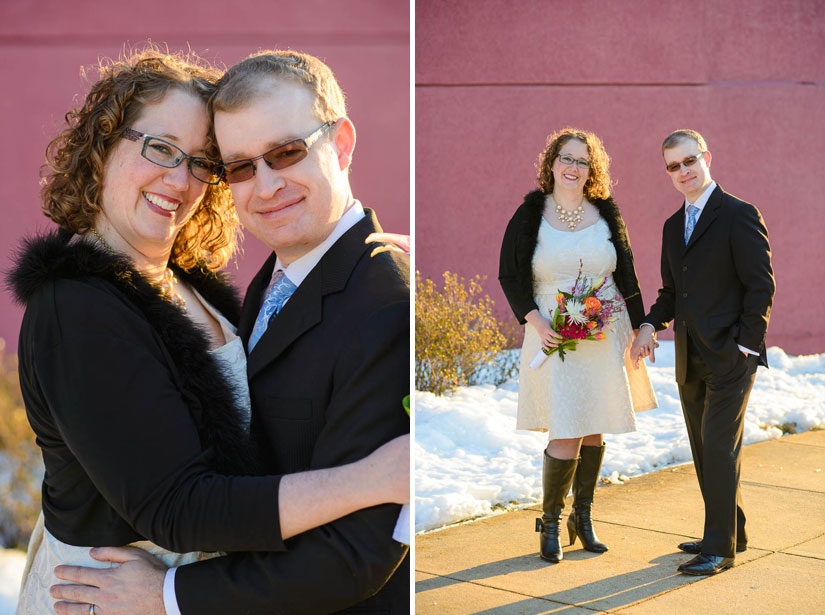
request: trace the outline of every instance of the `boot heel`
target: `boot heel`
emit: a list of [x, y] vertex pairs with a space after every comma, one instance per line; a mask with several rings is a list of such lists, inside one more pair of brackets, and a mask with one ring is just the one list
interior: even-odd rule
[[568, 519], [567, 523], [567, 527], [569, 538], [569, 545], [571, 546], [574, 544], [577, 537], [577, 533], [574, 520], [572, 514]]
[[604, 445], [598, 447], [583, 445], [580, 449], [581, 460], [574, 478], [573, 485], [574, 499], [573, 510], [568, 520], [568, 529], [571, 535], [577, 535], [584, 549], [591, 552], [600, 553], [607, 551], [608, 547], [600, 542], [593, 527], [592, 516], [592, 506], [602, 460], [604, 452]]

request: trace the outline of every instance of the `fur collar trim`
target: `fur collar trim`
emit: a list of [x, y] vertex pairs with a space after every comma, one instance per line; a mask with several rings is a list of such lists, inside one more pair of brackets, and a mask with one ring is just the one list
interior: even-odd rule
[[[137, 272], [126, 257], [113, 255], [87, 242], [69, 243], [72, 233], [62, 230], [23, 240], [15, 260], [16, 264], [7, 275], [7, 283], [19, 303], [25, 306], [42, 286], [55, 280], [94, 277], [107, 281], [125, 297], [152, 326], [163, 343], [180, 377], [181, 393], [198, 428], [204, 449], [211, 449], [211, 465], [218, 472], [232, 474], [254, 474], [257, 466], [249, 437], [243, 430], [242, 413], [219, 365], [209, 351], [208, 341], [202, 331], [177, 308], [162, 298], [158, 290]], [[187, 272], [174, 268], [176, 275], [201, 293], [203, 297], [232, 322], [237, 323], [240, 310], [240, 303], [236, 292], [222, 275], [200, 268]]]

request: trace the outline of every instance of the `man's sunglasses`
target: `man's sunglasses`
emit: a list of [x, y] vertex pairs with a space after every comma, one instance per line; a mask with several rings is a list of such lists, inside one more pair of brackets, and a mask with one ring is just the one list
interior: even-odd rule
[[219, 168], [219, 163], [203, 157], [194, 157], [187, 154], [178, 147], [166, 140], [127, 128], [123, 131], [122, 137], [134, 142], [144, 139], [141, 155], [150, 162], [165, 168], [174, 168], [180, 165], [183, 161], [187, 159], [189, 173], [196, 179], [204, 183], [212, 185], [218, 184], [221, 180]]
[[253, 158], [237, 160], [224, 163], [219, 166], [218, 173], [229, 184], [247, 181], [256, 175], [255, 161], [262, 159], [270, 169], [279, 170], [287, 168], [306, 158], [309, 148], [332, 126], [337, 122], [329, 121], [321, 126], [304, 139], [296, 139], [280, 145], [259, 156]]
[[673, 162], [667, 165], [666, 166], [666, 170], [670, 173], [674, 173], [679, 171], [683, 165], [686, 167], [691, 167], [696, 164], [698, 160], [702, 157], [705, 152], [699, 152], [698, 154], [690, 156], [685, 158], [680, 162]]

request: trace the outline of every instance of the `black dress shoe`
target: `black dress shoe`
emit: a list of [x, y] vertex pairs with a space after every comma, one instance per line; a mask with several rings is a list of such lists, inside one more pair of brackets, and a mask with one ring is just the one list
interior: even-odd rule
[[[702, 551], [702, 541], [689, 541], [678, 544], [678, 549], [691, 554], [700, 554]], [[747, 550], [747, 544], [743, 545], [736, 545], [735, 552], [737, 553], [741, 553]]]
[[684, 574], [697, 576], [704, 575], [713, 575], [723, 571], [733, 566], [734, 562], [734, 558], [705, 554], [701, 553], [689, 561], [680, 565], [677, 570]]

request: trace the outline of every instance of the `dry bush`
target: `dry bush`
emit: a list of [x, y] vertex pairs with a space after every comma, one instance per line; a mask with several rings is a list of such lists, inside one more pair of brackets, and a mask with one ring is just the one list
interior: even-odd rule
[[13, 547], [25, 549], [29, 537], [40, 510], [40, 485], [43, 473], [42, 458], [27, 420], [19, 385], [16, 356], [5, 353], [5, 342], [0, 337], [0, 546]]
[[439, 290], [433, 280], [421, 278], [421, 273], [416, 271], [415, 324], [415, 381], [417, 390], [433, 392], [438, 395], [470, 382], [478, 369], [494, 367], [496, 359], [505, 347], [507, 340], [500, 330], [494, 311], [494, 302], [486, 295], [482, 295], [482, 283], [485, 278], [477, 275], [468, 281], [450, 272], [445, 272], [443, 289]]

